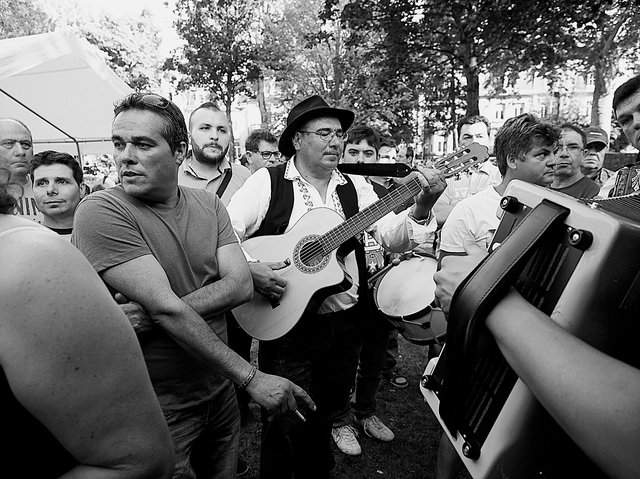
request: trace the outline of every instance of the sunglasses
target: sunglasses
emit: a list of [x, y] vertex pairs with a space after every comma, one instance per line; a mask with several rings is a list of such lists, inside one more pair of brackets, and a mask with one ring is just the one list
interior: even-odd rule
[[140, 102], [148, 106], [162, 109], [166, 109], [169, 105], [169, 101], [163, 97], [155, 94], [145, 94], [140, 98]]

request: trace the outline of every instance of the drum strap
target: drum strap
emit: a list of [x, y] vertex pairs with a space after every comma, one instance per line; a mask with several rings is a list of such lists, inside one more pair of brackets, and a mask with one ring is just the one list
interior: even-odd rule
[[440, 389], [440, 415], [454, 437], [464, 413], [463, 407], [467, 386], [470, 382], [474, 355], [478, 342], [479, 334], [487, 315], [512, 286], [537, 245], [546, 237], [564, 229], [563, 220], [569, 215], [569, 210], [545, 199], [533, 209], [496, 250], [491, 253], [462, 283], [455, 292], [452, 301], [447, 329], [446, 357], [443, 366], [444, 372]]

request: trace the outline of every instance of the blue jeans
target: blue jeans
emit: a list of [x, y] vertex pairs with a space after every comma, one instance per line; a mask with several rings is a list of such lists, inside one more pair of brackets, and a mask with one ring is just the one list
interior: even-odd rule
[[236, 398], [233, 387], [230, 383], [216, 398], [196, 406], [178, 410], [165, 412], [165, 418], [168, 424], [174, 447], [176, 458], [176, 464], [173, 479], [235, 479], [237, 466], [240, 428], [240, 420]]
[[259, 353], [260, 370], [286, 377], [307, 391], [317, 406], [316, 412], [308, 411], [299, 401], [298, 406], [308, 422], [303, 422], [293, 414], [268, 422], [263, 410], [263, 427], [260, 469], [260, 477], [264, 479], [311, 478], [329, 478], [335, 463], [331, 447], [331, 429], [334, 418], [340, 413], [347, 402], [356, 372], [362, 333], [362, 316], [359, 311], [359, 306], [344, 311], [325, 315], [310, 315], [303, 317], [289, 333], [280, 339], [261, 343]]

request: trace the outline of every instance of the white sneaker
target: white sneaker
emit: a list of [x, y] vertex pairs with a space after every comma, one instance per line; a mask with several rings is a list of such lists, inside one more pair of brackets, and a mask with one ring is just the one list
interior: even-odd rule
[[358, 433], [354, 427], [350, 425], [332, 428], [332, 437], [339, 450], [345, 454], [354, 456], [362, 454], [361, 448], [357, 439]]
[[395, 436], [393, 432], [375, 415], [365, 418], [356, 420], [363, 428], [364, 432], [370, 437], [386, 442], [393, 440]]

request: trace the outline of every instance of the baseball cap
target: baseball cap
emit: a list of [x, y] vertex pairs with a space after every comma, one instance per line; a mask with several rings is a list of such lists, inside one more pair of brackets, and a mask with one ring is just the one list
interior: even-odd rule
[[594, 126], [591, 126], [585, 129], [586, 138], [587, 138], [586, 144], [588, 145], [594, 143], [601, 143], [608, 147], [609, 143], [609, 137], [607, 133], [602, 129]]

